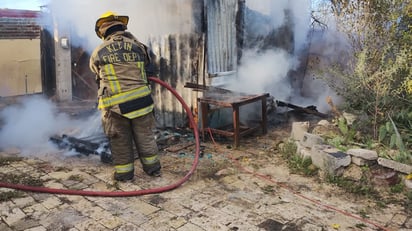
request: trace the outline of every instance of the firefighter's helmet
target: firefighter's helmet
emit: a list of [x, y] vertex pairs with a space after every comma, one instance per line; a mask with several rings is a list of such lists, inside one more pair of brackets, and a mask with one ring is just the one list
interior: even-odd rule
[[[99, 38], [103, 38], [106, 30], [110, 27], [116, 25], [123, 25], [126, 30], [128, 24], [129, 18], [128, 16], [121, 16], [111, 11], [107, 11], [99, 17], [99, 18], [96, 22], [95, 27], [95, 31], [97, 35]], [[110, 25], [108, 26], [103, 26], [106, 24], [110, 23]]]

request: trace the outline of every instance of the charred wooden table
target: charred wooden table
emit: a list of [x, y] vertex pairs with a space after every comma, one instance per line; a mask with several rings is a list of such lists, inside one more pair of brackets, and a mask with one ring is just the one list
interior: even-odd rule
[[[225, 136], [233, 138], [235, 147], [239, 147], [239, 141], [241, 137], [251, 133], [259, 129], [262, 129], [263, 134], [267, 133], [267, 118], [266, 109], [267, 111], [266, 98], [270, 95], [267, 93], [259, 95], [247, 95], [241, 94], [223, 93], [221, 94], [216, 94], [206, 95], [202, 97], [198, 98], [201, 110], [201, 129], [203, 140], [205, 136], [205, 132], [209, 130], [212, 132]], [[258, 126], [250, 127], [245, 127], [240, 125], [240, 108], [241, 106], [253, 103], [261, 100], [261, 120]], [[209, 127], [208, 116], [210, 112], [209, 105], [214, 105], [220, 108], [232, 108], [232, 119], [233, 125], [229, 125], [228, 127], [217, 128], [213, 128]]]

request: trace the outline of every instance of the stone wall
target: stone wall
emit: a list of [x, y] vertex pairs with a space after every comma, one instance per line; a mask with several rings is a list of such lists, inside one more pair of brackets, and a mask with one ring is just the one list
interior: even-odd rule
[[[353, 148], [343, 151], [326, 143], [323, 137], [319, 134], [314, 134], [309, 132], [309, 122], [293, 122], [292, 127], [291, 135], [290, 139], [294, 141], [297, 147], [297, 154], [304, 158], [311, 158], [312, 164], [319, 168], [322, 171], [331, 175], [338, 175], [349, 176], [352, 178], [357, 178], [351, 170], [353, 166], [358, 167], [378, 165], [383, 171], [377, 173], [374, 179], [381, 182], [377, 183], [392, 185], [398, 183], [400, 178], [399, 176], [406, 175], [403, 179], [406, 186], [412, 187], [412, 179], [408, 179], [412, 177], [412, 166], [398, 162], [393, 160], [380, 157], [376, 151], [363, 148]], [[328, 127], [334, 126], [327, 121], [322, 119], [316, 126], [320, 126], [326, 128], [322, 130], [328, 130]]]

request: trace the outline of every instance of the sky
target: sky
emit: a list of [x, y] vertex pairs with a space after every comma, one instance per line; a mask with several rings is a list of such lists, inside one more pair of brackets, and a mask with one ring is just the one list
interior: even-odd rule
[[0, 3], [0, 8], [18, 9], [33, 10], [40, 10], [40, 6], [44, 4], [45, 1], [43, 0], [1, 0]]

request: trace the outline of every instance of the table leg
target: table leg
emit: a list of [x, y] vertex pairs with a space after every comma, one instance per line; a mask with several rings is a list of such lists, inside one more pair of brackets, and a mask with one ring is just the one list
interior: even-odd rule
[[262, 115], [262, 130], [263, 134], [266, 134], [267, 132], [267, 107], [266, 96], [262, 96], [261, 99]]
[[208, 126], [208, 115], [209, 113], [208, 108], [208, 104], [206, 103], [201, 102], [201, 117], [202, 115], [201, 122], [201, 128], [203, 141], [205, 141], [205, 130]]
[[233, 120], [234, 138], [234, 146], [237, 147], [239, 146], [240, 132], [240, 130], [239, 125], [240, 127], [239, 118], [239, 106], [235, 105], [233, 105], [233, 116], [232, 114]]

